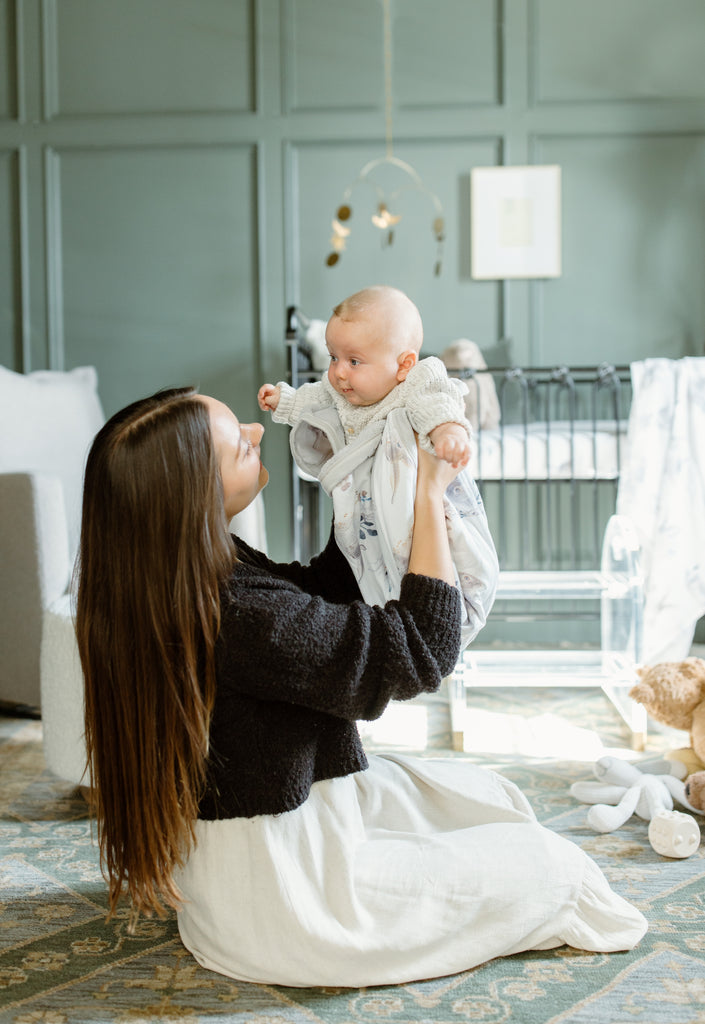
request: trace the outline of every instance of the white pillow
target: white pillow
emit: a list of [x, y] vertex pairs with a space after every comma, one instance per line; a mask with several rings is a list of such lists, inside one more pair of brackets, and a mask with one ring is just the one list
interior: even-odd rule
[[69, 536], [69, 549], [72, 560], [77, 549], [80, 525], [84, 463], [90, 444], [105, 420], [97, 391], [97, 373], [94, 367], [81, 367], [65, 372], [39, 370], [26, 374], [16, 373], [0, 365], [0, 472], [36, 472], [59, 477], [63, 485]]

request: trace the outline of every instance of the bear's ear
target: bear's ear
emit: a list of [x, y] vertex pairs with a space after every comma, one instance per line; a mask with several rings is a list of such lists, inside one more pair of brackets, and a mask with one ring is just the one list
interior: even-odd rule
[[653, 691], [651, 686], [642, 680], [639, 682], [633, 685], [629, 691], [629, 697], [634, 700], [640, 703], [645, 703], [653, 698]]
[[690, 805], [700, 811], [705, 813], [705, 771], [699, 771], [689, 776], [686, 781], [685, 786], [685, 794]]
[[693, 711], [692, 718], [690, 725], [691, 743], [694, 752], [701, 762], [705, 763], [705, 701], [701, 701]]

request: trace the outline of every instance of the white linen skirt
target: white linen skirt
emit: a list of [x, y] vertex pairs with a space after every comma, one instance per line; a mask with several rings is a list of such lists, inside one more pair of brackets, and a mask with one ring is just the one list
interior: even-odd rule
[[454, 974], [493, 958], [531, 949], [547, 949], [565, 944], [591, 951], [630, 950], [648, 927], [642, 914], [611, 890], [599, 867], [575, 844], [540, 825], [520, 789], [491, 770], [452, 760], [424, 760], [395, 755], [370, 757], [368, 771], [314, 784], [305, 804], [281, 815], [197, 822], [196, 847], [175, 878], [185, 901], [177, 917], [182, 942], [203, 967], [243, 981], [300, 987], [385, 985]]

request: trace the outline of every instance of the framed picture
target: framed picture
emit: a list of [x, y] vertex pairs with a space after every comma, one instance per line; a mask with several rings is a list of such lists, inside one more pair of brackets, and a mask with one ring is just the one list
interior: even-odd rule
[[561, 273], [561, 168], [556, 165], [539, 166], [477, 167], [471, 170], [471, 212], [472, 274], [473, 279], [538, 278], [558, 277]]

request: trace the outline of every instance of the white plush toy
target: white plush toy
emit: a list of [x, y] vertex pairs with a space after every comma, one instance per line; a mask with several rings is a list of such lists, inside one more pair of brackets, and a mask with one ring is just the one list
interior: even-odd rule
[[322, 320], [315, 319], [310, 321], [305, 333], [304, 339], [309, 352], [313, 369], [319, 372], [325, 372], [329, 366], [330, 360], [330, 354], [327, 348], [325, 337], [327, 322]]
[[587, 821], [591, 827], [600, 832], [609, 832], [621, 826], [634, 814], [649, 822], [659, 811], [673, 811], [674, 801], [688, 810], [698, 813], [688, 802], [683, 781], [671, 775], [658, 775], [642, 772], [636, 766], [614, 757], [605, 756], [599, 759], [593, 768], [598, 781], [579, 781], [570, 786], [572, 795], [582, 802], [594, 805], [587, 814]]
[[683, 859], [688, 857], [697, 850], [701, 839], [699, 826], [692, 815], [673, 810], [673, 811], [660, 810], [656, 812], [649, 824], [648, 837], [652, 847], [658, 854], [677, 859]]

